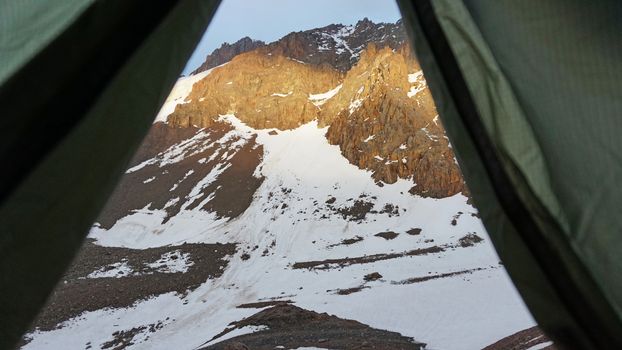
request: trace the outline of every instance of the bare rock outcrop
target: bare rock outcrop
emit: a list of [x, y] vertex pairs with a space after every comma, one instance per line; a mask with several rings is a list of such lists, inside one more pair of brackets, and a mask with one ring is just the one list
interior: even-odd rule
[[232, 44], [224, 43], [207, 56], [205, 60], [192, 74], [196, 74], [203, 71], [213, 68], [228, 62], [236, 56], [243, 53], [254, 50], [265, 45], [264, 41], [254, 40], [248, 37], [245, 37]]
[[328, 90], [336, 85], [342, 78], [342, 74], [330, 67], [319, 67], [303, 63], [281, 55], [263, 53], [259, 50], [239, 55], [226, 65], [215, 69], [207, 77], [196, 83], [187, 99], [188, 103], [180, 104], [168, 118], [168, 124], [179, 127], [210, 127], [220, 115], [232, 114], [252, 127], [260, 129], [270, 128], [287, 129], [295, 128], [318, 117], [319, 109], [308, 99], [309, 95]]
[[[179, 105], [168, 118], [169, 126], [185, 128], [190, 127], [208, 128], [216, 124], [221, 115], [232, 114], [251, 127], [258, 129], [292, 129], [317, 118], [321, 127], [329, 126], [326, 136], [330, 143], [339, 146], [343, 155], [354, 165], [372, 172], [379, 185], [395, 183], [399, 178], [413, 180], [412, 194], [437, 198], [450, 196], [460, 192], [467, 192], [452, 150], [439, 119], [434, 103], [418, 63], [407, 44], [396, 47], [386, 42], [377, 45], [373, 41], [362, 49], [354, 32], [370, 32], [382, 39], [389, 34], [378, 34], [378, 25], [364, 19], [355, 26], [332, 25], [318, 30], [292, 33], [277, 42], [238, 55], [225, 65], [214, 69], [210, 74], [195, 84], [185, 102]], [[352, 45], [359, 45], [348, 54], [356, 56], [356, 63], [345, 74], [340, 71], [339, 61], [344, 48], [352, 49], [345, 40], [346, 36]], [[315, 53], [309, 53], [309, 41], [331, 48], [316, 63]], [[324, 93], [322, 101], [314, 97]], [[308, 63], [293, 57], [298, 57], [313, 63]]]
[[394, 183], [400, 178], [412, 178], [415, 184], [410, 193], [432, 197], [446, 197], [465, 190], [463, 181], [448, 140], [440, 123], [433, 101], [418, 64], [412, 56], [409, 48], [405, 46], [398, 50], [388, 48], [378, 49], [371, 43], [362, 54], [359, 63], [348, 72], [338, 94], [322, 106], [321, 123], [330, 126], [326, 136], [332, 144], [339, 145], [344, 156], [360, 168], [372, 170], [375, 179], [387, 183]]
[[245, 37], [232, 44], [225, 43], [207, 56], [205, 62], [192, 73], [195, 74], [220, 65], [229, 61], [237, 55], [257, 49], [264, 54], [282, 55], [309, 64], [330, 67], [344, 73], [351, 69], [358, 61], [361, 53], [369, 43], [374, 43], [379, 47], [387, 46], [395, 49], [403, 45], [408, 40], [401, 20], [394, 23], [375, 23], [366, 18], [353, 25], [333, 24], [323, 27], [290, 33], [276, 41], [267, 44], [263, 42]]

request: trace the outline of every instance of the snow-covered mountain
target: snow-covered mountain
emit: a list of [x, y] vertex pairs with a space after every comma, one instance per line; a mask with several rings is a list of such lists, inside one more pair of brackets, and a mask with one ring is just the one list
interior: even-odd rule
[[[399, 29], [402, 24], [374, 24], [365, 20], [353, 26], [334, 25], [314, 30], [290, 34], [279, 41], [237, 54], [229, 61], [179, 80], [80, 253], [24, 343], [24, 349], [93, 349], [97, 348], [168, 349], [277, 349], [478, 349], [535, 324], [508, 278], [470, 201], [422, 74]], [[520, 349], [546, 345], [546, 339], [535, 330], [515, 343]], [[306, 43], [313, 51], [293, 50]], [[376, 44], [388, 38], [397, 38], [389, 44]]]

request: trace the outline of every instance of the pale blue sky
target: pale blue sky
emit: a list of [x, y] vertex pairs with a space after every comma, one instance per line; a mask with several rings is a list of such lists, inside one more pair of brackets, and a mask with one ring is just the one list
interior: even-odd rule
[[223, 0], [210, 25], [184, 70], [184, 74], [191, 72], [203, 62], [206, 55], [225, 42], [232, 43], [245, 36], [268, 42], [276, 40], [293, 31], [305, 30], [328, 25], [334, 23], [353, 24], [366, 17], [375, 22], [396, 22], [401, 16], [394, 0]]

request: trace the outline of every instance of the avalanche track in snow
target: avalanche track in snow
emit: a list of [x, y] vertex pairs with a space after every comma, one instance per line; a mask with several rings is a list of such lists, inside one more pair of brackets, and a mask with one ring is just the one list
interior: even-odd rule
[[[267, 331], [268, 325], [237, 327], [233, 324], [279, 302], [312, 311], [357, 321], [374, 328], [399, 333], [433, 349], [479, 349], [503, 337], [535, 325], [494, 252], [475, 210], [461, 194], [441, 199], [422, 198], [408, 193], [413, 181], [399, 180], [393, 184], [377, 185], [369, 173], [350, 164], [341, 154], [338, 146], [330, 145], [325, 138], [326, 128], [319, 128], [315, 121], [287, 131], [251, 129], [232, 115], [220, 117], [231, 129], [215, 136], [204, 130], [170, 146], [156, 157], [142, 161], [154, 169], [143, 182], [147, 184], [166, 174], [168, 166], [187, 158], [200, 165], [211, 160], [195, 153], [210, 149], [214, 155], [212, 170], [193, 183], [177, 213], [167, 219], [166, 209], [150, 209], [149, 205], [131, 212], [107, 228], [95, 225], [89, 236], [97, 246], [132, 248], [132, 252], [152, 248], [174, 250], [185, 245], [235, 243], [237, 248], [224, 257], [221, 274], [213, 275], [185, 292], [173, 290], [121, 307], [108, 307], [84, 312], [51, 330], [37, 330], [29, 334], [25, 349], [48, 349], [60, 344], [67, 349], [100, 348], [119, 344], [134, 349], [196, 349], [249, 333]], [[251, 176], [260, 180], [246, 211], [232, 218], [201, 209], [215, 197], [204, 194], [198, 207], [187, 204], [223, 175], [236, 153], [254, 143], [253, 150], [263, 146], [263, 154]], [[192, 268], [194, 250], [187, 255], [178, 249], [185, 263], [169, 263], [170, 255], [163, 254], [159, 265], [145, 260], [146, 266], [164, 266], [179, 275]], [[151, 272], [126, 270], [122, 261], [110, 262], [109, 267], [93, 271], [120, 280]], [[219, 184], [210, 191], [234, 185]], [[128, 174], [141, 171], [135, 167]]]

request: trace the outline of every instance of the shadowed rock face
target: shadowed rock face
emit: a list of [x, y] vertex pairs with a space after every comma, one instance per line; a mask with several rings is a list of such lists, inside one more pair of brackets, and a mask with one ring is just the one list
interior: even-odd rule
[[[228, 263], [226, 258], [235, 252], [235, 244], [189, 244], [143, 249], [134, 249], [98, 246], [88, 239], [76, 258], [47, 302], [46, 306], [39, 315], [33, 326], [41, 330], [50, 330], [61, 326], [60, 323], [87, 311], [92, 311], [108, 307], [112, 308], [127, 307], [138, 301], [147, 299], [155, 295], [172, 292], [182, 295], [196, 288], [208, 279], [218, 278], [223, 272]], [[166, 253], [179, 260], [185, 254], [191, 263], [185, 272], [178, 271], [164, 272], [156, 267], [149, 267], [149, 263], [160, 260]], [[93, 272], [109, 269], [115, 263], [125, 263], [133, 272], [115, 276], [91, 277]]]
[[265, 45], [264, 41], [254, 40], [248, 37], [245, 37], [232, 44], [224, 43], [207, 56], [203, 64], [191, 73], [196, 74], [209, 69], [213, 68], [229, 61], [239, 54], [250, 51]]
[[317, 347], [329, 349], [337, 349], [416, 350], [425, 348], [425, 344], [395, 332], [375, 329], [356, 321], [343, 319], [324, 313], [318, 313], [300, 308], [293, 305], [281, 304], [264, 310], [233, 324], [227, 329], [210, 341], [212, 343], [231, 331], [248, 326], [266, 327], [266, 329], [246, 335], [242, 335], [207, 346], [201, 349], [225, 350], [230, 349], [292, 349], [302, 347]]
[[[109, 229], [120, 219], [136, 211], [146, 207], [151, 210], [161, 209], [165, 212], [164, 223], [184, 209], [191, 210], [197, 208], [213, 212], [219, 217], [235, 218], [246, 210], [250, 204], [254, 193], [264, 180], [253, 175], [263, 156], [263, 148], [255, 143], [255, 136], [250, 136], [246, 139], [231, 133], [233, 129], [228, 123], [215, 122], [209, 129], [201, 130], [195, 127], [183, 128], [175, 128], [162, 123], [155, 123], [132, 162], [131, 166], [118, 185], [98, 219], [101, 228]], [[209, 175], [214, 178], [211, 183], [203, 185], [200, 183]]]
[[267, 44], [261, 41], [245, 37], [233, 44], [225, 43], [206, 57], [205, 62], [192, 73], [195, 74], [213, 68], [229, 61], [237, 55], [257, 49], [260, 53], [284, 56], [314, 65], [331, 67], [341, 72], [346, 72], [357, 63], [361, 53], [369, 43], [374, 43], [379, 47], [387, 46], [396, 49], [403, 45], [407, 38], [401, 20], [395, 23], [374, 23], [366, 18], [349, 27], [342, 24], [333, 24], [323, 27], [303, 31], [293, 32], [274, 42]]

